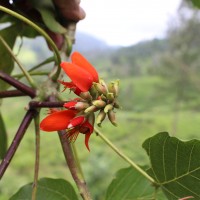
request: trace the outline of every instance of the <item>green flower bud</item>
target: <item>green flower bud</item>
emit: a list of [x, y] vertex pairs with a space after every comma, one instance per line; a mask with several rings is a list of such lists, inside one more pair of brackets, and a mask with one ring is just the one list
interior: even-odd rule
[[86, 109], [85, 109], [84, 113], [88, 113], [97, 111], [98, 110], [96, 106], [94, 105], [91, 106]]
[[99, 83], [94, 83], [94, 85], [96, 89], [99, 93], [101, 95], [102, 94], [106, 95], [107, 93], [107, 88]]
[[101, 123], [102, 123], [106, 116], [106, 114], [102, 109], [98, 114], [96, 120], [97, 125], [100, 127], [101, 127]]
[[108, 117], [111, 123], [115, 126], [117, 126], [117, 124], [115, 120], [117, 120], [115, 118], [115, 114], [113, 110], [109, 110], [108, 113]]
[[107, 93], [107, 98], [111, 103], [115, 98], [113, 93]]
[[107, 100], [106, 96], [104, 96], [103, 93], [100, 97], [100, 99], [106, 102]]
[[88, 92], [82, 92], [78, 95], [83, 99], [89, 101], [93, 100], [92, 99], [92, 95], [91, 97], [90, 92], [86, 91]]
[[98, 108], [100, 108], [105, 107], [106, 103], [105, 101], [101, 100], [95, 100], [91, 102], [93, 103], [92, 104]]
[[111, 104], [109, 104], [105, 106], [104, 111], [106, 113], [108, 113], [108, 111], [113, 109], [113, 105]]
[[115, 80], [117, 81], [113, 81], [109, 83], [108, 88], [109, 92], [113, 93], [115, 97], [117, 97], [119, 92], [119, 80]]
[[93, 98], [94, 99], [96, 99], [99, 95], [97, 90], [96, 89], [94, 84], [96, 83], [93, 83], [93, 84], [89, 91], [91, 95]]
[[114, 108], [120, 109], [121, 107], [118, 102], [115, 101], [113, 107], [114, 105]]

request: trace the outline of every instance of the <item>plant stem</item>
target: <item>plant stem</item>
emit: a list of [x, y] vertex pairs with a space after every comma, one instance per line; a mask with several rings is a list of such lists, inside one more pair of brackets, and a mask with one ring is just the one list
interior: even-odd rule
[[146, 172], [135, 163], [123, 153], [107, 138], [95, 127], [96, 128], [94, 128], [97, 135], [106, 143], [122, 158], [128, 163], [136, 170], [152, 183], [155, 185], [157, 185], [153, 178], [149, 176]]
[[47, 41], [53, 50], [55, 54], [57, 63], [59, 65], [61, 61], [60, 55], [56, 45], [46, 32], [41, 28], [30, 20], [23, 16], [19, 14], [18, 13], [11, 10], [2, 6], [0, 6], [0, 10], [9, 14], [10, 15], [14, 16], [15, 17], [29, 25], [39, 32]]
[[18, 81], [5, 73], [1, 71], [0, 72], [0, 79], [1, 79], [13, 86], [25, 94], [26, 94], [32, 98], [34, 98], [36, 95], [36, 91], [33, 89]]
[[0, 165], [0, 181], [4, 174], [14, 155], [25, 133], [33, 118], [37, 115], [37, 111], [35, 110], [28, 110], [22, 121], [14, 138], [5, 156]]
[[63, 104], [67, 102], [43, 102], [31, 101], [29, 104], [30, 108], [50, 108], [63, 107]]
[[[43, 72], [37, 71], [39, 72], [30, 72], [29, 74], [32, 76], [38, 76], [49, 75], [49, 72]], [[24, 77], [24, 74], [16, 74], [12, 76], [12, 77], [20, 79], [20, 78]]]
[[16, 97], [23, 96], [28, 96], [22, 92], [18, 90], [9, 90], [7, 91], [0, 91], [0, 98]]
[[36, 86], [32, 78], [22, 65], [13, 53], [12, 49], [11, 49], [7, 43], [3, 38], [3, 37], [0, 36], [0, 40], [1, 42], [7, 50], [13, 59], [18, 65], [21, 70], [30, 84], [33, 88], [36, 88]]
[[71, 173], [74, 180], [79, 190], [81, 197], [82, 195], [83, 200], [92, 200], [91, 196], [88, 190], [86, 183], [82, 174], [79, 170], [73, 154], [72, 149], [70, 144], [66, 138], [66, 131], [62, 130], [64, 131], [58, 131], [59, 136], [62, 146], [64, 154], [66, 160]]
[[34, 119], [35, 127], [35, 137], [36, 135], [35, 144], [35, 149], [36, 147], [35, 154], [35, 160], [34, 177], [33, 185], [32, 194], [32, 200], [36, 200], [37, 186], [38, 179], [39, 173], [39, 168], [40, 152], [40, 129], [39, 127], [40, 119], [38, 114]]
[[33, 67], [29, 70], [27, 71], [31, 72], [43, 66], [44, 65], [54, 61], [54, 57], [55, 56], [51, 57], [48, 58], [44, 61]]

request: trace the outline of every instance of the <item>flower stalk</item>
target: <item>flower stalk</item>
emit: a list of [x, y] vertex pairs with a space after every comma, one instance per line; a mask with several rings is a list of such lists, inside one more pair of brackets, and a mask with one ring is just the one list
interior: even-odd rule
[[107, 138], [96, 128], [94, 128], [95, 131], [97, 135], [98, 136], [110, 147], [123, 159], [129, 164], [142, 175], [147, 179], [154, 185], [158, 185], [157, 184], [153, 178], [149, 176], [146, 172], [135, 163], [123, 153]]
[[34, 119], [35, 129], [35, 160], [34, 177], [32, 193], [32, 200], [36, 200], [37, 186], [38, 179], [39, 173], [39, 168], [40, 152], [40, 130], [39, 128], [40, 118], [38, 114], [37, 117], [36, 115]]
[[65, 137], [67, 133], [63, 130], [64, 131], [58, 131], [59, 136], [61, 143], [65, 158], [72, 176], [79, 190], [80, 194], [83, 199], [84, 200], [92, 200], [90, 193], [88, 189], [82, 173], [82, 172], [77, 165], [77, 161], [75, 159], [73, 151], [71, 145], [66, 139], [66, 137]]

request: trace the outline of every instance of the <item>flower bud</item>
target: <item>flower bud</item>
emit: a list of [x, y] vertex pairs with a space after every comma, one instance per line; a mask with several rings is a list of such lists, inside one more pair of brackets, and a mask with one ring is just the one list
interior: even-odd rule
[[99, 95], [97, 90], [96, 89], [94, 84], [96, 83], [93, 83], [93, 84], [89, 91], [91, 95], [93, 98], [94, 99], [96, 99], [98, 95]]
[[94, 83], [94, 85], [96, 89], [99, 93], [101, 95], [102, 94], [106, 95], [107, 93], [107, 88], [103, 85], [99, 83]]
[[105, 106], [104, 111], [106, 113], [108, 113], [108, 111], [113, 109], [113, 105], [111, 104], [109, 104]]
[[119, 80], [115, 80], [117, 81], [113, 81], [109, 83], [108, 88], [109, 92], [113, 93], [116, 98], [118, 96], [119, 88]]
[[105, 106], [106, 104], [106, 102], [102, 100], [95, 100], [91, 102], [93, 103], [92, 104], [98, 108], [101, 108]]
[[99, 81], [102, 86], [104, 86], [104, 87], [108, 93], [108, 89], [107, 85], [103, 79], [99, 79], [101, 80]]
[[105, 114], [104, 110], [102, 110], [98, 113], [97, 117], [96, 122], [99, 127], [101, 127], [101, 123], [102, 123], [106, 116], [106, 112]]
[[107, 100], [106, 96], [104, 96], [103, 94], [97, 99], [100, 99], [106, 102]]
[[111, 103], [115, 98], [113, 93], [107, 93], [107, 98]]
[[108, 113], [108, 117], [111, 123], [115, 126], [117, 126], [117, 124], [115, 120], [117, 120], [115, 118], [115, 114], [113, 110], [109, 110]]
[[98, 110], [96, 106], [94, 105], [91, 106], [85, 109], [84, 113], [88, 113], [97, 111]]
[[114, 108], [120, 109], [121, 107], [118, 102], [115, 101], [113, 107], [114, 105]]
[[92, 97], [88, 91], [86, 92], [81, 92], [79, 95], [82, 99], [90, 101], [92, 100]]
[[79, 101], [81, 102], [71, 101], [66, 103], [63, 105], [63, 106], [68, 109], [75, 110], [81, 110], [85, 109], [89, 107], [89, 104], [85, 102], [83, 102]]

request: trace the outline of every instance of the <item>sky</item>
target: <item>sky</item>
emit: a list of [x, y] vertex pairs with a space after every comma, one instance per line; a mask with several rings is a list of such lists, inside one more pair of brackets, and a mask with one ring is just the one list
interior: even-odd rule
[[148, 0], [144, 1], [136, 0], [81, 0], [81, 7], [85, 10], [86, 14], [86, 18], [78, 23], [77, 30], [82, 32], [87, 33], [100, 39], [104, 41], [109, 45], [124, 46], [128, 46], [139, 42], [139, 41], [151, 39], [156, 38], [161, 38], [165, 35], [170, 19], [172, 20], [173, 16], [175, 16], [177, 10], [180, 4], [181, 0], [169, 0], [165, 1], [157, 0]]

